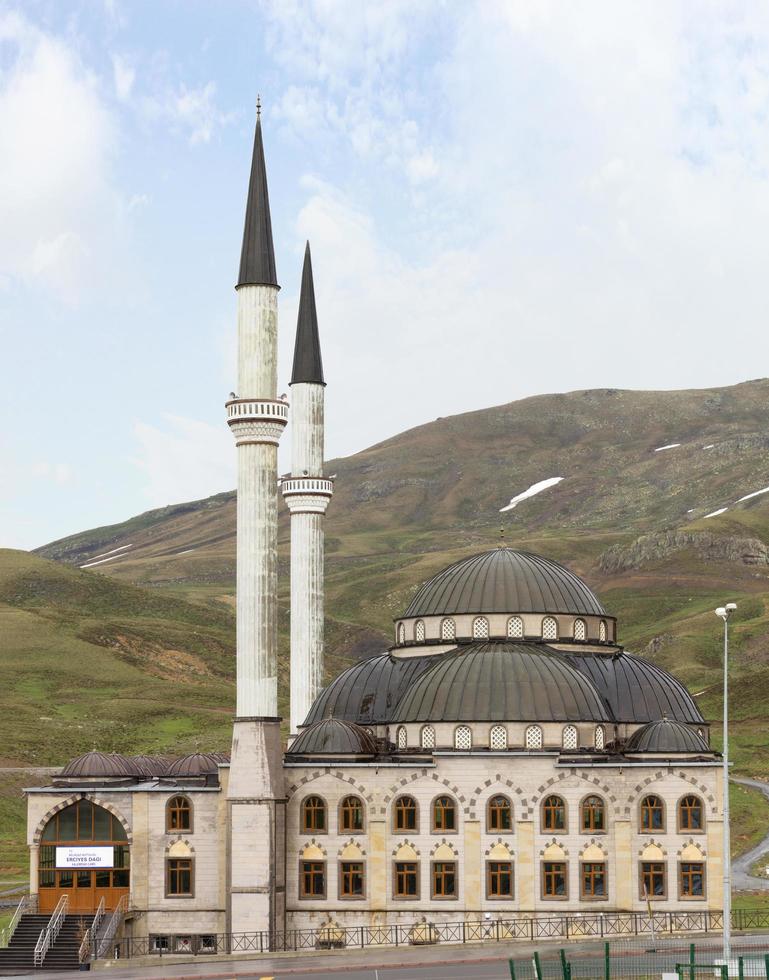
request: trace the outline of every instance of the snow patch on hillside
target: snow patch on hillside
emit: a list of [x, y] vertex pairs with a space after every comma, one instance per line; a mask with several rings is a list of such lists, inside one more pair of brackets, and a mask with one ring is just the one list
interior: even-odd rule
[[679, 443], [668, 444], [654, 449], [654, 452], [658, 452], [674, 448], [680, 447], [682, 445]]
[[127, 549], [133, 546], [129, 543], [104, 553], [102, 553], [92, 557], [91, 561], [94, 561]]
[[728, 507], [724, 507], [705, 515], [703, 519], [714, 517], [722, 514], [728, 510]]
[[715, 444], [709, 444], [704, 446], [703, 445], [703, 450], [709, 450], [713, 448], [714, 448]]
[[500, 512], [505, 512], [514, 509], [518, 504], [524, 500], [534, 496], [560, 482], [565, 478], [561, 477], [552, 477], [539, 482], [532, 485], [525, 491], [515, 496], [510, 500], [509, 504], [502, 508], [500, 508]]
[[769, 492], [769, 487], [767, 487], [748, 494], [738, 499], [737, 503], [745, 501], [766, 493]]
[[[93, 560], [80, 566], [81, 569], [85, 569], [108, 562], [110, 562], [125, 556], [124, 554], [116, 554], [108, 552], [109, 553], [104, 553], [112, 556], [110, 557], [105, 557], [100, 560]], [[132, 545], [127, 545], [113, 551], [121, 552]]]

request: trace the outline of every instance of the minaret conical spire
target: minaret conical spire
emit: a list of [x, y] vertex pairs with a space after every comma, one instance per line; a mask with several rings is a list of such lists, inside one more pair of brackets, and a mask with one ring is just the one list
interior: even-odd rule
[[325, 384], [323, 372], [314, 289], [310, 248], [307, 240], [304, 258], [292, 375], [290, 384], [304, 383]]
[[236, 288], [245, 285], [263, 285], [278, 286], [276, 272], [265, 161], [262, 137], [260, 112], [257, 116], [245, 220], [239, 274]]

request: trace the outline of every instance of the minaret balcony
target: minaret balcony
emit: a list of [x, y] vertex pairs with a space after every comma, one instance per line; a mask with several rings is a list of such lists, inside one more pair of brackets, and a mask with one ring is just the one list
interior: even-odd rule
[[289, 403], [282, 400], [270, 400], [234, 399], [226, 402], [227, 422], [231, 429], [238, 445], [257, 443], [277, 444], [288, 421]]
[[291, 513], [317, 513], [324, 514], [333, 493], [333, 481], [326, 477], [294, 477], [283, 479], [281, 486], [281, 490]]

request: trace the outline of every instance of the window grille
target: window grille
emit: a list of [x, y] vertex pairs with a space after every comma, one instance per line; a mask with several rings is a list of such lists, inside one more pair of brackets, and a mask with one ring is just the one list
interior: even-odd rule
[[514, 616], [509, 619], [507, 625], [507, 636], [514, 639], [523, 638], [524, 634], [524, 627], [522, 618], [518, 616]]
[[578, 735], [576, 727], [572, 725], [568, 725], [563, 729], [562, 740], [562, 747], [565, 749], [571, 749], [573, 750], [578, 748]]
[[585, 621], [581, 619], [577, 619], [574, 623], [574, 640], [583, 641], [586, 639], [586, 626]]
[[488, 620], [484, 617], [478, 617], [473, 621], [472, 632], [473, 638], [478, 639], [484, 639], [489, 637], [489, 625]]
[[533, 725], [526, 728], [525, 741], [526, 749], [535, 749], [542, 748], [543, 743], [542, 736], [542, 730], [539, 726]]
[[552, 617], [545, 617], [542, 622], [542, 638], [546, 640], [556, 640], [558, 637], [558, 628], [556, 620]]
[[607, 642], [607, 625], [605, 621], [601, 620], [599, 624], [599, 642]]
[[595, 748], [600, 750], [604, 749], [605, 745], [605, 729], [601, 726], [597, 726], [595, 730]]
[[418, 620], [415, 625], [415, 642], [423, 642], [425, 639], [425, 625], [422, 620]]
[[507, 747], [507, 732], [505, 727], [500, 725], [496, 725], [491, 728], [489, 742], [490, 748], [494, 750], [505, 750]]
[[403, 623], [398, 623], [397, 639], [397, 643], [401, 644], [405, 643], [405, 627]]
[[441, 638], [444, 640], [453, 640], [456, 636], [456, 627], [453, 619], [448, 618], [443, 620], [441, 624]]
[[467, 726], [458, 726], [455, 732], [454, 744], [456, 749], [463, 750], [469, 750], [472, 746], [472, 736], [471, 729]]
[[399, 749], [403, 749], [407, 748], [407, 732], [404, 726], [400, 726], [397, 731], [397, 746]]
[[432, 725], [427, 725], [422, 729], [421, 736], [421, 744], [422, 748], [435, 748], [435, 730]]

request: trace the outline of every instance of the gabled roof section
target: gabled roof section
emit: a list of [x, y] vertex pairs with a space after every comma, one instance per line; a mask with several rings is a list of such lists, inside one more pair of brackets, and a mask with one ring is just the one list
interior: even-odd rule
[[246, 285], [265, 285], [278, 286], [276, 272], [266, 172], [261, 126], [261, 119], [258, 112], [257, 117], [247, 203], [238, 282], [236, 288]]
[[309, 240], [305, 250], [293, 364], [291, 384], [306, 383], [325, 384], [324, 380], [317, 317]]

